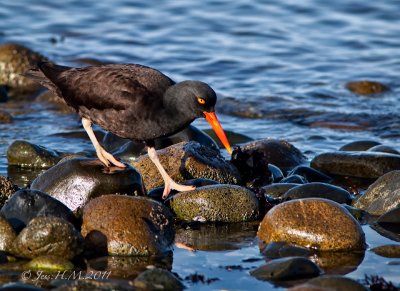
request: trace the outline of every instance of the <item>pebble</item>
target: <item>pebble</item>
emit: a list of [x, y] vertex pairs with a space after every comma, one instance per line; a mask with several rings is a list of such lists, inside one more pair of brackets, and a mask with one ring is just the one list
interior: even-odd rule
[[143, 187], [141, 175], [133, 168], [129, 165], [125, 168], [120, 168], [116, 167], [110, 168], [106, 168], [99, 160], [95, 160], [83, 158], [75, 158], [65, 160], [43, 173], [32, 182], [31, 188], [37, 190], [45, 192], [57, 199], [69, 207], [72, 211], [76, 211], [81, 208], [91, 199], [107, 194], [111, 194], [144, 195], [145, 191]]
[[9, 253], [11, 250], [12, 244], [16, 237], [16, 233], [6, 219], [0, 216], [0, 251], [7, 252]]
[[328, 176], [321, 172], [309, 167], [305, 166], [298, 166], [288, 173], [288, 176], [297, 175], [304, 177], [306, 181], [311, 182], [315, 182], [330, 183], [332, 182], [332, 178]]
[[129, 256], [146, 256], [160, 254], [169, 251], [174, 240], [174, 231], [172, 223], [172, 216], [169, 210], [159, 202], [154, 201], [141, 197], [136, 197], [117, 195], [104, 195], [90, 201], [83, 209], [83, 215], [82, 234], [85, 238], [86, 243], [97, 248], [96, 252], [103, 254]]
[[265, 216], [260, 225], [257, 236], [266, 243], [275, 242], [285, 242], [299, 246], [302, 246], [322, 251], [341, 251], [361, 250], [365, 249], [365, 236], [359, 224], [344, 207], [333, 201], [320, 198], [307, 198], [288, 201], [278, 205], [271, 209]]
[[379, 82], [375, 81], [365, 80], [361, 80], [359, 81], [352, 81], [347, 83], [346, 86], [347, 89], [352, 92], [359, 95], [367, 95], [378, 94], [386, 92], [390, 90], [388, 86]]
[[0, 110], [0, 124], [9, 124], [13, 122], [13, 118], [11, 114], [6, 111], [2, 110]]
[[264, 186], [261, 188], [265, 191], [265, 195], [266, 195], [273, 198], [280, 198], [289, 190], [302, 184], [292, 183], [275, 183], [265, 186]]
[[398, 151], [394, 148], [389, 146], [382, 145], [378, 145], [373, 147], [372, 147], [368, 149], [368, 151], [373, 152], [380, 152], [392, 154], [400, 155], [400, 152]]
[[388, 258], [400, 258], [400, 244], [394, 245], [396, 244], [391, 244], [389, 245], [384, 245], [372, 248], [372, 249], [369, 250], [380, 256]]
[[16, 184], [15, 186], [14, 183], [8, 177], [0, 176], [0, 207], [2, 207], [12, 194], [16, 192], [19, 188]]
[[295, 174], [297, 175], [291, 175], [286, 177], [279, 182], [283, 183], [300, 184], [307, 184], [308, 182], [305, 177]]
[[201, 187], [189, 192], [182, 192], [175, 195], [171, 198], [170, 203], [171, 208], [179, 219], [190, 221], [200, 217], [207, 222], [217, 221], [222, 222], [234, 222], [249, 221], [257, 219], [259, 215], [259, 204], [255, 194], [251, 191], [243, 187], [234, 185], [221, 184]]
[[378, 142], [371, 140], [358, 140], [360, 141], [356, 141], [348, 143], [339, 148], [339, 151], [366, 151], [373, 147], [380, 145], [382, 144]]
[[137, 278], [133, 281], [133, 285], [140, 290], [162, 290], [179, 291], [185, 289], [185, 287], [181, 281], [174, 275], [170, 272], [166, 270], [158, 268], [151, 268], [138, 275]]
[[314, 290], [329, 291], [341, 291], [345, 290], [358, 291], [366, 291], [370, 290], [355, 280], [347, 277], [336, 275], [324, 275], [312, 279], [308, 281], [304, 284], [296, 286], [292, 288], [288, 289], [288, 291], [301, 291], [299, 290], [308, 291]]
[[49, 255], [45, 255], [43, 256], [35, 257], [30, 261], [26, 264], [26, 268], [29, 269], [40, 270], [48, 272], [60, 272], [74, 269], [74, 265], [68, 260], [62, 257]]

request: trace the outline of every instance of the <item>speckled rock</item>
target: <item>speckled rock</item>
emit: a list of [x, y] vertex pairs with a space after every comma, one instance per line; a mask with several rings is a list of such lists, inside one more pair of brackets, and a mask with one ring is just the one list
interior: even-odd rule
[[185, 289], [185, 287], [179, 279], [174, 275], [170, 272], [166, 270], [158, 268], [152, 268], [141, 273], [133, 282], [133, 285], [140, 290], [152, 291], [161, 290], [179, 291]]
[[67, 159], [43, 173], [32, 182], [31, 188], [45, 192], [57, 199], [66, 205], [73, 211], [75, 211], [82, 207], [91, 199], [106, 194], [144, 195], [145, 191], [143, 187], [141, 175], [135, 169], [130, 166], [122, 169], [115, 167], [107, 169], [99, 160], [94, 160], [82, 158]]
[[382, 145], [379, 142], [371, 140], [358, 140], [360, 141], [356, 141], [348, 143], [339, 148], [339, 151], [365, 151], [375, 146]]
[[13, 122], [13, 118], [11, 114], [6, 111], [2, 110], [0, 110], [0, 124], [8, 124]]
[[392, 154], [400, 155], [400, 152], [394, 148], [389, 146], [382, 145], [378, 145], [373, 147], [372, 147], [367, 151], [374, 152], [380, 152]]
[[351, 176], [363, 178], [377, 178], [393, 170], [400, 170], [400, 156], [392, 154], [373, 152], [352, 152], [338, 151], [336, 152], [330, 152], [317, 155], [311, 162], [311, 167], [326, 173], [331, 174], [345, 176]]
[[278, 167], [284, 171], [287, 171], [307, 161], [306, 157], [301, 153], [302, 152], [290, 143], [284, 140], [268, 139], [261, 139], [263, 140], [258, 140], [243, 145], [242, 149], [244, 153], [253, 151], [257, 151], [263, 153], [265, 165], [272, 164]]
[[[157, 153], [161, 163], [167, 169], [168, 173], [175, 181], [179, 182], [190, 179], [197, 178], [202, 178], [214, 180], [220, 183], [237, 184], [240, 180], [240, 175], [237, 169], [223, 158], [217, 150], [203, 146], [196, 142], [189, 142], [185, 143], [179, 143], [158, 151]], [[136, 161], [131, 163], [143, 176], [145, 186], [149, 190], [163, 185], [163, 179], [153, 163], [147, 155], [139, 157]]]
[[140, 197], [135, 197], [116, 195], [105, 195], [90, 201], [85, 207], [83, 213], [82, 233], [88, 243], [93, 246], [101, 247], [103, 249], [98, 249], [98, 253], [107, 253], [110, 255], [142, 255], [146, 256], [163, 253], [169, 250], [174, 238], [174, 231], [172, 223], [172, 216], [169, 210], [159, 202]]
[[0, 84], [8, 86], [10, 89], [9, 94], [13, 96], [17, 93], [32, 93], [40, 87], [37, 83], [21, 75], [31, 68], [35, 66], [38, 62], [46, 60], [46, 58], [28, 48], [18, 44], [12, 43], [0, 44]]
[[264, 186], [261, 188], [265, 191], [265, 195], [266, 195], [273, 198], [279, 198], [282, 196], [289, 190], [302, 184], [292, 183], [275, 183], [265, 186]]
[[0, 207], [2, 207], [11, 195], [17, 191], [19, 189], [18, 186], [13, 184], [13, 183], [8, 177], [0, 176]]
[[14, 230], [11, 226], [6, 219], [0, 216], [0, 251], [9, 252], [10, 252], [11, 248], [13, 242], [16, 237], [16, 234]]
[[55, 151], [47, 149], [45, 147], [33, 144], [26, 141], [18, 140], [12, 143], [9, 147], [7, 151], [7, 159], [9, 165], [16, 165], [21, 167], [36, 168], [48, 168], [53, 166], [59, 162], [62, 157], [62, 153]]
[[393, 171], [384, 175], [377, 180], [371, 185], [368, 188], [364, 195], [359, 198], [354, 204], [355, 207], [359, 208], [368, 212], [373, 215], [381, 215], [388, 211], [397, 207], [400, 203], [400, 171]]
[[170, 203], [171, 207], [179, 219], [186, 220], [194, 220], [200, 217], [205, 220], [211, 222], [211, 221], [232, 222], [249, 221], [257, 219], [259, 214], [259, 203], [254, 193], [244, 187], [232, 185], [220, 184], [201, 187], [189, 192], [181, 192], [172, 197]]
[[2, 208], [0, 212], [2, 216], [6, 218], [16, 232], [20, 232], [33, 218], [41, 216], [50, 216], [62, 218], [74, 224], [77, 224], [76, 218], [70, 209], [58, 200], [53, 198], [47, 194], [39, 191], [27, 189], [22, 189], [14, 193]]
[[365, 236], [359, 224], [349, 213], [346, 209], [339, 204], [330, 200], [319, 198], [308, 198], [304, 199], [298, 199], [282, 203], [271, 209], [265, 216], [260, 225], [257, 236], [266, 243], [275, 242], [284, 242], [315, 249], [322, 251], [357, 250], [365, 248]]
[[358, 291], [366, 291], [370, 290], [355, 280], [346, 277], [335, 275], [324, 275], [312, 279], [308, 281], [304, 284], [296, 286], [292, 288], [288, 289], [288, 291], [301, 291], [299, 290], [308, 291], [316, 290], [331, 291], [341, 291], [345, 290]]
[[390, 90], [389, 87], [381, 83], [374, 81], [364, 80], [360, 80], [362, 81], [353, 81], [349, 82], [346, 84], [346, 88], [352, 92], [359, 95], [365, 95], [378, 94], [383, 93], [389, 90]]
[[380, 256], [388, 258], [400, 258], [400, 245], [398, 244], [396, 245], [392, 244], [390, 245], [384, 245], [372, 248], [373, 249], [369, 250]]
[[72, 270], [74, 269], [74, 266], [70, 261], [58, 256], [44, 255], [46, 256], [40, 256], [33, 259], [26, 264], [27, 269], [42, 270], [48, 272], [54, 272]]
[[272, 260], [250, 272], [252, 276], [260, 280], [278, 281], [285, 280], [301, 279], [313, 277], [320, 275], [322, 272], [320, 268], [314, 263], [310, 260], [306, 258], [300, 257], [288, 257], [284, 258]]
[[15, 256], [27, 258], [32, 258], [45, 255], [52, 255], [62, 257], [67, 259], [71, 259], [81, 252], [81, 247], [82, 237], [72, 224], [63, 219], [56, 217], [36, 217], [30, 221], [28, 225], [19, 233], [13, 244], [13, 248], [12, 252]]
[[336, 202], [342, 204], [342, 203], [351, 204], [353, 198], [351, 194], [347, 191], [342, 188], [332, 185], [326, 183], [314, 182], [315, 183], [310, 183], [298, 186], [291, 189], [286, 192], [282, 197], [284, 200], [288, 200], [315, 197], [328, 199]]

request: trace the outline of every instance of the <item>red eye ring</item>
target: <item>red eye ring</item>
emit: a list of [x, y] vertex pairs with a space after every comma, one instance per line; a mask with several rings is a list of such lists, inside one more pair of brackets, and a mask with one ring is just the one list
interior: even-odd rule
[[204, 105], [206, 102], [204, 98], [199, 97], [198, 99], [197, 97], [197, 102], [200, 104]]

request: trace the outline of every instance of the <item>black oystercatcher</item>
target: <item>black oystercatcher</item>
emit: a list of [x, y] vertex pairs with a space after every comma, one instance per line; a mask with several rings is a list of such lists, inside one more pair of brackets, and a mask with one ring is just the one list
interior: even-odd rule
[[101, 146], [97, 140], [91, 127], [92, 122], [121, 137], [145, 142], [148, 148], [148, 155], [163, 177], [165, 184], [163, 196], [165, 199], [171, 190], [184, 191], [193, 190], [194, 186], [186, 186], [178, 184], [172, 180], [159, 161], [154, 146], [154, 139], [159, 137], [172, 135], [186, 127], [196, 118], [205, 117], [230, 154], [231, 148], [223, 130], [214, 112], [214, 108], [217, 98], [213, 89], [205, 83], [198, 81], [185, 81], [176, 83], [156, 69], [136, 64], [116, 64], [75, 68], [56, 65], [48, 62], [39, 63], [37, 68], [29, 71], [25, 74], [49, 89], [65, 100], [68, 105], [76, 110], [82, 118], [82, 123], [94, 146], [98, 157], [107, 167], [111, 164], [120, 167], [126, 166], [117, 160]]

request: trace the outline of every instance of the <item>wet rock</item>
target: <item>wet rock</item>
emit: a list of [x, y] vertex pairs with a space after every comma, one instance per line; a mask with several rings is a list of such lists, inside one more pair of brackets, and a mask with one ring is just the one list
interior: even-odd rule
[[94, 160], [82, 158], [67, 159], [48, 170], [37, 178], [32, 183], [31, 188], [45, 192], [57, 199], [69, 207], [72, 211], [76, 211], [78, 208], [82, 207], [91, 199], [106, 194], [111, 194], [144, 195], [145, 191], [143, 187], [141, 175], [135, 169], [130, 166], [123, 168], [113, 167], [107, 168], [98, 160]]
[[377, 178], [393, 170], [400, 170], [400, 156], [392, 154], [372, 152], [352, 152], [338, 151], [336, 152], [330, 152], [317, 155], [311, 162], [311, 167], [312, 167], [325, 173], [336, 175], [357, 177], [364, 178]]
[[74, 265], [68, 260], [64, 258], [56, 256], [44, 255], [46, 256], [40, 256], [33, 259], [25, 265], [28, 269], [41, 270], [49, 272], [56, 272], [61, 271], [72, 270], [74, 269]]
[[30, 79], [21, 75], [31, 68], [35, 66], [38, 62], [47, 60], [46, 58], [28, 48], [18, 44], [12, 43], [0, 44], [0, 84], [4, 85], [8, 87], [10, 96], [14, 96], [19, 93], [32, 93], [38, 89], [40, 85]]
[[349, 82], [346, 84], [346, 88], [352, 92], [359, 95], [365, 95], [378, 94], [383, 93], [390, 90], [389, 87], [381, 83], [374, 81], [364, 80], [360, 80], [362, 81], [353, 81]]
[[368, 188], [364, 195], [359, 198], [354, 204], [355, 207], [359, 208], [368, 212], [373, 215], [381, 215], [388, 211], [397, 207], [400, 203], [400, 171], [393, 171], [384, 175], [377, 180], [371, 185]]
[[361, 221], [365, 218], [368, 217], [368, 213], [365, 211], [347, 204], [342, 204], [342, 206], [346, 208], [353, 217], [359, 221]]
[[[117, 157], [124, 161], [128, 162], [132, 162], [136, 160], [139, 156], [147, 154], [147, 150], [144, 143], [121, 138], [111, 133], [107, 133], [103, 139], [103, 143], [106, 149], [111, 152]], [[165, 148], [178, 143], [184, 142], [195, 141], [207, 147], [218, 149], [217, 144], [206, 134], [202, 131], [195, 127], [191, 125], [181, 131], [171, 136], [159, 138], [155, 140], [155, 147], [157, 150]]]
[[373, 152], [380, 152], [392, 154], [400, 155], [400, 152], [393, 148], [393, 147], [382, 145], [379, 145], [372, 147], [368, 149], [368, 151]]
[[13, 122], [13, 118], [11, 114], [6, 111], [0, 110], [0, 124], [8, 124]]
[[[305, 156], [298, 149], [288, 142], [283, 140], [267, 139], [264, 139], [251, 142], [243, 145], [242, 150], [244, 154], [249, 156], [254, 155], [254, 151], [260, 153], [262, 161], [265, 165], [272, 164], [278, 167], [285, 172], [290, 170], [297, 166], [306, 162], [307, 160]], [[232, 157], [232, 161], [235, 165], [235, 157]]]
[[46, 290], [39, 287], [27, 284], [12, 282], [14, 283], [9, 283], [2, 286], [0, 290], [3, 291], [41, 291]]
[[315, 182], [330, 183], [332, 182], [332, 178], [328, 176], [321, 172], [309, 167], [305, 166], [298, 166], [288, 173], [288, 176], [299, 175], [303, 177], [309, 182]]
[[5, 90], [4, 86], [0, 85], [0, 103], [3, 103], [7, 101], [8, 99], [8, 95], [6, 89]]
[[[157, 153], [161, 163], [166, 168], [168, 173], [175, 181], [179, 182], [190, 179], [197, 178], [201, 178], [214, 180], [220, 183], [237, 184], [240, 180], [240, 175], [236, 168], [222, 157], [217, 150], [203, 146], [196, 142], [190, 142], [186, 143], [179, 143], [158, 151]], [[153, 163], [147, 155], [139, 157], [135, 162], [130, 163], [143, 175], [144, 182], [147, 189], [152, 189], [163, 185], [163, 179]]]
[[54, 109], [64, 113], [70, 113], [75, 111], [72, 108], [67, 105], [66, 101], [58, 96], [53, 92], [48, 90], [41, 92], [36, 98], [35, 101], [42, 102], [46, 102], [52, 105], [52, 109]]
[[141, 273], [133, 282], [133, 285], [140, 290], [171, 290], [175, 290], [177, 291], [185, 289], [185, 287], [179, 279], [174, 275], [170, 272], [166, 270], [158, 268], [152, 268]]
[[90, 291], [94, 290], [99, 291], [109, 291], [113, 290], [122, 291], [138, 291], [132, 286], [130, 281], [117, 280], [113, 281], [109, 280], [104, 281], [96, 280], [80, 279], [82, 280], [64, 280], [63, 284], [52, 290], [55, 291]]
[[395, 241], [399, 241], [400, 243], [400, 207], [397, 207], [382, 215], [377, 219], [376, 223], [372, 224], [371, 227], [379, 233], [384, 236]]
[[302, 184], [290, 183], [275, 183], [277, 184], [272, 184], [265, 186], [264, 186], [261, 188], [265, 191], [265, 195], [266, 195], [273, 198], [279, 198], [282, 196], [289, 190]]
[[36, 168], [48, 168], [53, 166], [58, 163], [61, 159], [63, 154], [57, 151], [49, 150], [42, 146], [37, 145], [21, 140], [17, 140], [12, 143], [9, 147], [7, 151], [7, 159], [9, 165], [16, 165], [21, 167]]
[[313, 277], [320, 275], [322, 272], [320, 268], [314, 263], [307, 258], [299, 257], [287, 257], [285, 258], [277, 259], [269, 261], [267, 264], [261, 266], [256, 269], [251, 271], [250, 274], [254, 277], [260, 280], [278, 281], [283, 280], [288, 280], [301, 279]]
[[400, 258], [400, 245], [396, 245], [392, 244], [390, 245], [384, 245], [372, 248], [371, 251], [380, 256], [388, 258]]
[[[193, 179], [185, 181], [180, 184], [185, 185], [192, 185], [196, 187], [196, 188], [204, 186], [213, 185], [215, 185], [220, 184], [216, 181], [207, 179], [203, 179], [199, 178], [200, 179]], [[153, 199], [163, 202], [164, 200], [162, 198], [164, 187], [162, 186], [160, 187], [155, 188], [148, 193], [148, 196]], [[172, 190], [169, 195], [172, 196], [178, 193], [178, 191], [174, 190]]]
[[0, 176], [0, 207], [2, 207], [12, 194], [16, 192], [19, 189], [18, 186], [14, 185], [12, 181], [8, 178], [3, 176]]
[[82, 241], [80, 233], [76, 230], [72, 224], [65, 220], [57, 217], [36, 217], [30, 221], [28, 225], [22, 230], [14, 241], [12, 253], [18, 257], [31, 258], [46, 255], [51, 255], [71, 259], [81, 252], [80, 246]]
[[365, 151], [375, 146], [382, 145], [379, 142], [371, 140], [359, 140], [361, 141], [357, 141], [351, 142], [342, 146], [343, 147], [339, 148], [339, 151]]
[[286, 192], [282, 197], [285, 200], [289, 200], [314, 197], [317, 198], [323, 198], [331, 200], [341, 204], [351, 204], [353, 197], [349, 192], [339, 187], [325, 183], [315, 182], [314, 183], [310, 183], [298, 186], [291, 189]]
[[232, 185], [221, 184], [201, 187], [189, 192], [181, 192], [172, 197], [170, 204], [177, 217], [183, 220], [194, 220], [200, 217], [206, 221], [235, 222], [257, 220], [259, 213], [259, 203], [254, 193], [244, 187]]
[[195, 222], [183, 223], [177, 230], [175, 238], [175, 244], [178, 244], [186, 246], [195, 250], [208, 251], [219, 251], [236, 250], [252, 246], [257, 232], [258, 224], [257, 220], [252, 222], [224, 223], [207, 223]]
[[319, 198], [308, 198], [304, 199], [298, 199], [282, 203], [274, 207], [267, 213], [262, 221], [257, 236], [266, 243], [275, 242], [285, 242], [322, 251], [356, 250], [365, 249], [365, 236], [358, 222], [349, 214], [347, 210], [337, 203], [330, 200]]
[[268, 164], [267, 166], [270, 173], [271, 173], [272, 177], [273, 184], [274, 183], [276, 183], [280, 181], [284, 178], [284, 176], [281, 170], [276, 166], [272, 164]]
[[297, 175], [290, 175], [280, 181], [282, 183], [300, 184], [307, 184], [308, 182], [303, 176]]
[[347, 290], [358, 291], [366, 291], [370, 290], [355, 280], [346, 277], [335, 275], [324, 275], [312, 279], [308, 281], [305, 284], [297, 286], [293, 288], [287, 289], [291, 291], [300, 290], [314, 290], [313, 288], [318, 288], [316, 290], [337, 291]]
[[[231, 145], [243, 144], [249, 142], [254, 140], [250, 137], [243, 134], [233, 132], [233, 131], [228, 130], [224, 130], [228, 140], [229, 140]], [[223, 144], [222, 143], [216, 135], [214, 131], [211, 129], [205, 129], [204, 132], [214, 140], [217, 144], [219, 148], [224, 148]]]
[[261, 250], [263, 256], [270, 259], [276, 259], [286, 257], [291, 257], [295, 256], [300, 257], [307, 257], [312, 255], [312, 253], [310, 249], [302, 247], [291, 245], [287, 243], [283, 242], [273, 242], [269, 244], [265, 246], [266, 247]]
[[16, 232], [20, 232], [33, 218], [41, 216], [50, 216], [62, 218], [74, 224], [77, 224], [76, 218], [70, 209], [58, 200], [42, 192], [28, 189], [21, 189], [11, 196], [7, 203], [2, 208], [0, 212], [2, 216], [6, 218]]
[[13, 242], [16, 237], [16, 234], [14, 230], [11, 226], [6, 219], [0, 216], [0, 251], [6, 252], [10, 252], [11, 248]]
[[169, 250], [174, 238], [174, 232], [172, 222], [172, 216], [168, 209], [158, 202], [139, 197], [135, 197], [116, 195], [105, 195], [90, 201], [85, 207], [83, 213], [83, 218], [82, 233], [86, 241], [89, 245], [97, 247], [96, 251], [99, 253], [113, 255], [141, 255], [145, 256], [163, 253]]

